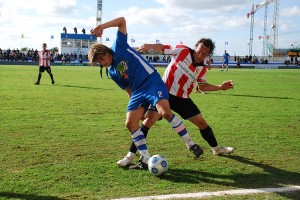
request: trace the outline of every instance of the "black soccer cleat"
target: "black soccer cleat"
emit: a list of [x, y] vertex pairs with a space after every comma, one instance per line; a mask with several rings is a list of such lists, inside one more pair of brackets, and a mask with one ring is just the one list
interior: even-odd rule
[[135, 165], [130, 166], [129, 169], [134, 170], [148, 170], [148, 164], [145, 163], [141, 161]]
[[41, 84], [38, 82], [33, 83], [36, 85], [37, 85]]
[[199, 158], [203, 153], [204, 152], [202, 148], [199, 148], [201, 147], [197, 144], [195, 144], [189, 148], [190, 152], [191, 150], [195, 156], [195, 157]]

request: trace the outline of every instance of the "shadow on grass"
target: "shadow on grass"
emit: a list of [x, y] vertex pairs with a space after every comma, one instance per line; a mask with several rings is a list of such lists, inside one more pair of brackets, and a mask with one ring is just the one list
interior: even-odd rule
[[[82, 86], [68, 85], [58, 84], [57, 84], [53, 85], [54, 86], [57, 86], [71, 88], [87, 89], [100, 90], [109, 90], [111, 89], [102, 88], [98, 88], [92, 87]], [[52, 85], [46, 85], [48, 86], [52, 86]]]
[[[223, 156], [241, 163], [245, 165], [244, 168], [253, 167], [257, 167], [264, 170], [262, 172], [258, 173], [244, 174], [246, 173], [221, 174], [206, 172], [195, 170], [170, 169], [166, 175], [161, 178], [167, 180], [174, 182], [182, 182], [192, 184], [204, 183], [221, 185], [239, 188], [252, 188], [281, 187], [289, 185], [300, 185], [300, 173], [287, 171], [282, 169], [277, 168], [261, 163], [256, 162], [247, 158], [235, 155], [233, 156]], [[294, 199], [299, 199], [299, 195], [300, 191], [295, 192], [280, 193], [280, 195]], [[226, 170], [226, 168], [223, 169]]]
[[42, 196], [31, 194], [22, 194], [7, 192], [0, 192], [0, 198], [2, 197], [11, 199], [12, 198], [16, 199], [29, 200], [64, 200], [64, 199], [52, 196]]
[[266, 96], [254, 95], [238, 94], [233, 94], [217, 93], [208, 93], [211, 95], [223, 95], [232, 96], [243, 97], [258, 98], [273, 99], [291, 100], [300, 100], [300, 99], [294, 98], [286, 97]]

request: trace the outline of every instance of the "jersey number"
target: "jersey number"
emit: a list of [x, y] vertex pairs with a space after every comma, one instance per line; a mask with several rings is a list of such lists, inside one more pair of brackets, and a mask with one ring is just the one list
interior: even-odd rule
[[158, 95], [159, 97], [163, 97], [162, 94], [162, 92], [160, 91], [158, 91]]

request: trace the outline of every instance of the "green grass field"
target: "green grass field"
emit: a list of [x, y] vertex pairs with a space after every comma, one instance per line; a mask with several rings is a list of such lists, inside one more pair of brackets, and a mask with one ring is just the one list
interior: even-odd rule
[[[199, 159], [194, 159], [192, 153], [188, 151], [183, 142], [164, 120], [157, 122], [149, 132], [148, 147], [151, 154], [162, 153], [169, 161], [168, 174], [160, 178], [151, 175], [146, 171], [133, 171], [120, 168], [115, 163], [127, 153], [131, 138], [124, 124], [128, 96], [112, 80], [99, 78], [99, 67], [52, 67], [56, 84], [52, 86], [49, 75], [44, 72], [40, 86], [34, 85], [38, 74], [38, 66], [2, 66], [0, 68], [0, 121], [0, 199], [107, 199], [127, 197], [135, 197], [152, 195], [226, 190], [244, 188], [257, 188], [280, 187], [300, 184], [300, 70], [273, 70], [231, 69], [227, 72], [222, 72], [218, 69], [208, 70], [207, 79], [209, 83], [217, 84], [229, 79], [235, 80], [235, 88], [227, 91], [210, 92], [206, 95], [193, 93], [191, 97], [199, 107], [204, 117], [213, 129], [220, 145], [233, 146], [237, 149], [231, 156], [213, 156], [208, 144], [202, 139], [198, 130], [187, 121], [185, 124], [193, 140], [204, 148], [205, 154]], [[281, 194], [261, 194], [213, 198], [215, 199], [300, 199], [300, 192]], [[164, 68], [159, 68], [159, 73], [163, 73]], [[137, 155], [135, 161], [139, 160]]]

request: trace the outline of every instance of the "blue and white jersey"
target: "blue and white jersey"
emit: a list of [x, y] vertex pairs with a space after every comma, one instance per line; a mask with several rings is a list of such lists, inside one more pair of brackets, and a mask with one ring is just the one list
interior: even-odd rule
[[157, 70], [150, 64], [136, 51], [128, 45], [127, 40], [127, 36], [118, 30], [116, 40], [112, 47], [112, 52], [113, 58], [112, 63], [109, 69], [109, 73], [112, 79], [123, 89], [130, 87], [134, 91], [154, 72]]
[[223, 58], [224, 62], [227, 62], [228, 64], [230, 55], [228, 53], [224, 53], [226, 54], [223, 54]]

